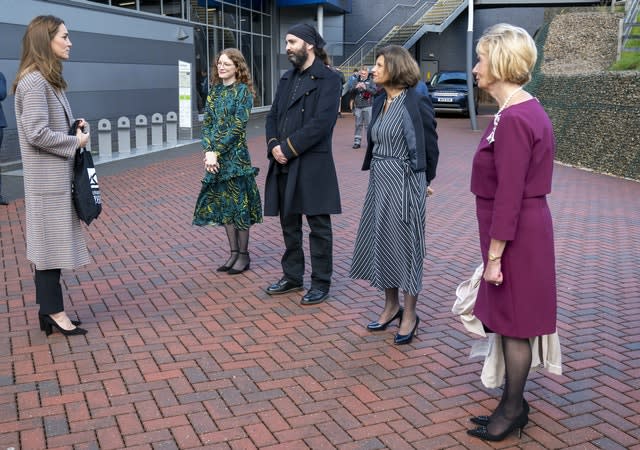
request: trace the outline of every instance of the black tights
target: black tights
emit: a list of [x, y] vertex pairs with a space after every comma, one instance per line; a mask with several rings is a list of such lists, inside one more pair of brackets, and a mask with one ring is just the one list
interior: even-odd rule
[[227, 266], [235, 268], [233, 269], [241, 270], [245, 267], [249, 260], [248, 250], [249, 236], [249, 229], [245, 230], [239, 230], [235, 228], [233, 224], [224, 224], [225, 229], [229, 243], [230, 257], [225, 264]]
[[523, 411], [524, 390], [531, 364], [532, 358], [532, 353], [529, 339], [523, 339], [501, 336], [505, 363], [505, 383], [502, 397], [498, 406], [492, 415], [488, 427], [489, 434], [499, 434], [506, 430], [509, 426]]

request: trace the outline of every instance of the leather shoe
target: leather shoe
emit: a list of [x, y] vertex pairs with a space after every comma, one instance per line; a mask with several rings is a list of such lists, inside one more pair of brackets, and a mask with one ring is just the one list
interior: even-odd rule
[[328, 292], [320, 290], [321, 289], [311, 288], [302, 298], [300, 303], [303, 305], [313, 305], [318, 304], [322, 302], [328, 298], [329, 294]]
[[353, 144], [352, 148], [354, 149], [358, 149], [362, 147], [361, 146], [360, 144]]
[[266, 288], [266, 293], [270, 295], [277, 295], [286, 293], [302, 289], [302, 284], [297, 284], [289, 281], [283, 277], [282, 279]]
[[3, 197], [0, 194], [0, 205], [7, 205], [9, 204], [7, 200]]
[[366, 326], [367, 330], [372, 331], [381, 331], [386, 329], [394, 320], [399, 319], [399, 322], [401, 322], [403, 313], [404, 311], [402, 307], [400, 307], [397, 313], [390, 319], [387, 322], [381, 323], [379, 321], [371, 322]]

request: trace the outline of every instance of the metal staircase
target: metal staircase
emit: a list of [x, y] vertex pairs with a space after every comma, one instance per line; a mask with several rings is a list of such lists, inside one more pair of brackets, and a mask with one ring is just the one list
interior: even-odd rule
[[352, 73], [355, 68], [374, 65], [377, 48], [393, 44], [409, 48], [415, 44], [426, 32], [434, 32], [439, 33], [443, 31], [467, 8], [468, 0], [438, 0], [433, 2], [425, 1], [426, 9], [418, 19], [404, 24], [395, 26], [379, 41], [374, 43], [365, 51], [361, 48], [355, 51], [353, 55], [345, 60], [338, 68], [344, 73]]
[[640, 52], [640, 0], [628, 0], [624, 2], [625, 6], [625, 16], [622, 20], [619, 32], [619, 42], [617, 56], [618, 61], [624, 51], [629, 53], [636, 52]]

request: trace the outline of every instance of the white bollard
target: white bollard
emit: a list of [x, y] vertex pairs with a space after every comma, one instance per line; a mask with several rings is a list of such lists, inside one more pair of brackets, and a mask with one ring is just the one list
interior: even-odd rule
[[148, 145], [147, 132], [147, 128], [148, 124], [147, 121], [147, 117], [143, 115], [139, 115], [135, 117], [135, 133], [136, 145], [135, 143], [137, 149], [146, 149]]
[[172, 145], [177, 145], [177, 126], [178, 118], [176, 112], [168, 112], [166, 118], [166, 136], [167, 144]]
[[162, 114], [158, 113], [154, 113], [151, 118], [152, 136], [152, 146], [161, 146], [163, 143], [163, 118]]
[[102, 119], [98, 121], [98, 139], [99, 157], [111, 157], [112, 153], [111, 136], [111, 122], [107, 119]]
[[121, 154], [129, 154], [131, 151], [130, 138], [131, 140], [130, 129], [130, 122], [128, 118], [124, 116], [117, 119], [118, 137], [118, 152]]

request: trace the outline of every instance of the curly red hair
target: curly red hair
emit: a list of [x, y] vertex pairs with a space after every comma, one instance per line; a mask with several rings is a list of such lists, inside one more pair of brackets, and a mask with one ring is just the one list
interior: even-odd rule
[[218, 75], [217, 64], [222, 55], [226, 55], [234, 64], [236, 68], [236, 81], [246, 84], [250, 92], [255, 96], [255, 91], [248, 65], [243, 55], [239, 49], [235, 48], [225, 48], [216, 56], [215, 61], [211, 69], [211, 80], [212, 84], [217, 84], [221, 82], [221, 80]]

